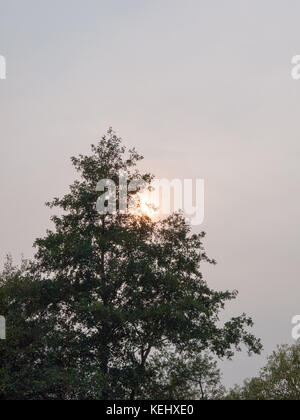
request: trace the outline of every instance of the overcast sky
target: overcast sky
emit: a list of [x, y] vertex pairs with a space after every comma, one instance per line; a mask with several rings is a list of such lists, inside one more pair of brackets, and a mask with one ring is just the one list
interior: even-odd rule
[[89, 150], [89, 145], [94, 142], [112, 125], [128, 146], [136, 146], [145, 157], [143, 167], [161, 178], [204, 178], [206, 183], [206, 216], [203, 228], [208, 234], [206, 243], [209, 256], [217, 259], [219, 266], [205, 271], [207, 282], [216, 289], [239, 289], [240, 297], [226, 312], [226, 318], [245, 311], [255, 319], [255, 333], [261, 337], [266, 351], [262, 356], [249, 359], [245, 354], [222, 366], [226, 384], [230, 385], [256, 373], [265, 362], [265, 357], [279, 343], [291, 343], [291, 318], [300, 313], [299, 250], [300, 227], [299, 222], [300, 207], [299, 192], [300, 83], [291, 79], [291, 57], [300, 53], [300, 0], [150, 0], [0, 0], [0, 53], [7, 59], [7, 81], [0, 81], [0, 251], [1, 261], [8, 251], [19, 261], [21, 253], [31, 258], [33, 241], [49, 227], [49, 212], [44, 206], [44, 202], [65, 192], [74, 177], [69, 157]]

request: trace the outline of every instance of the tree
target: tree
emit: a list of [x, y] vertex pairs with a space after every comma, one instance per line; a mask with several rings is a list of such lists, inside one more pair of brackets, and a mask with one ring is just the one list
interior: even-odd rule
[[49, 206], [61, 208], [65, 213], [61, 216], [53, 216], [55, 230], [42, 239], [37, 240], [36, 271], [52, 280], [60, 297], [55, 308], [60, 311], [61, 319], [69, 319], [68, 326], [80, 332], [84, 358], [92, 363], [98, 378], [101, 391], [100, 398], [136, 398], [148, 372], [148, 364], [155, 356], [171, 347], [177, 352], [185, 351], [188, 345], [191, 358], [207, 349], [219, 357], [231, 357], [235, 346], [238, 350], [241, 343], [245, 343], [251, 352], [259, 352], [261, 348], [259, 341], [244, 328], [252, 325], [252, 321], [244, 315], [231, 320], [222, 327], [218, 326], [220, 310], [224, 308], [225, 302], [236, 298], [236, 292], [216, 292], [210, 289], [200, 273], [201, 263], [215, 263], [207, 257], [203, 247], [204, 233], [192, 236], [189, 226], [182, 215], [173, 215], [156, 223], [144, 214], [116, 214], [99, 215], [95, 206], [98, 196], [96, 189], [98, 181], [111, 178], [117, 186], [120, 171], [125, 172], [129, 181], [135, 179], [143, 180], [149, 184], [153, 177], [148, 174], [140, 174], [136, 169], [136, 164], [142, 159], [134, 149], [127, 154], [119, 139], [110, 129], [97, 146], [92, 146], [92, 155], [71, 159], [81, 178], [70, 187], [70, 192], [61, 199], [55, 199]]
[[268, 358], [268, 363], [261, 371], [259, 376], [250, 380], [245, 381], [244, 386], [240, 387], [236, 386], [228, 395], [228, 399], [235, 400], [300, 400], [300, 343], [290, 346], [279, 346], [275, 352]]
[[55, 305], [55, 296], [52, 282], [47, 280], [41, 281], [39, 277], [33, 276], [29, 262], [23, 261], [20, 268], [14, 266], [10, 257], [8, 257], [3, 271], [0, 275], [0, 312], [5, 316], [7, 325], [7, 336], [5, 341], [0, 341], [0, 400], [31, 400], [62, 399], [79, 396], [81, 390], [84, 386], [84, 396], [86, 392], [84, 374], [79, 384], [77, 377], [81, 372], [79, 352], [76, 343], [76, 332], [68, 330], [67, 324], [59, 319], [53, 309]]
[[175, 353], [170, 350], [164, 354], [158, 354], [150, 360], [148, 369], [149, 373], [149, 377], [142, 386], [140, 397], [141, 399], [168, 400], [215, 400], [222, 399], [225, 392], [224, 388], [221, 384], [221, 375], [220, 371], [217, 367], [217, 363], [212, 356], [206, 353], [198, 354], [190, 353], [187, 351], [182, 354]]
[[0, 341], [0, 399], [13, 400], [21, 398], [32, 398], [34, 391], [32, 387], [39, 388], [39, 379], [42, 380], [41, 374], [37, 377], [35, 368], [43, 356], [39, 353], [40, 347], [35, 345], [40, 339], [44, 327], [42, 319], [31, 319], [32, 311], [36, 304], [37, 299], [40, 299], [39, 283], [26, 276], [27, 267], [27, 263], [24, 261], [19, 269], [13, 266], [11, 258], [8, 257], [3, 271], [0, 276], [0, 313], [5, 316], [7, 325], [7, 336], [5, 341]]
[[[136, 166], [142, 158], [135, 149], [127, 151], [111, 128], [97, 145], [92, 147], [92, 154], [71, 159], [80, 176], [70, 187], [70, 193], [47, 204], [52, 208], [59, 208], [59, 214], [52, 217], [54, 229], [35, 242], [36, 254], [29, 273], [38, 283], [43, 297], [33, 309], [30, 320], [38, 320], [45, 326], [44, 341], [36, 346], [43, 354], [44, 372], [51, 372], [50, 379], [36, 392], [41, 399], [123, 399], [152, 398], [146, 387], [158, 383], [158, 370], [168, 377], [160, 383], [163, 396], [179, 397], [182, 389], [182, 398], [190, 396], [207, 398], [214, 386], [215, 367], [205, 353], [218, 358], [231, 358], [244, 343], [250, 353], [259, 353], [261, 349], [260, 341], [247, 331], [253, 321], [244, 314], [220, 326], [219, 316], [227, 301], [237, 298], [237, 292], [217, 292], [209, 288], [200, 271], [203, 263], [216, 264], [205, 253], [203, 242], [206, 234], [192, 234], [190, 226], [181, 214], [174, 214], [157, 222], [141, 212], [126, 214], [116, 211], [112, 214], [99, 214], [95, 206], [99, 195], [96, 190], [97, 182], [108, 178], [118, 184], [120, 170], [126, 173], [128, 180], [143, 180], [150, 188], [151, 174], [140, 174]], [[128, 193], [128, 198], [133, 198], [140, 207], [137, 192]], [[117, 188], [117, 210], [121, 191]], [[188, 393], [187, 387], [193, 384], [194, 389]]]

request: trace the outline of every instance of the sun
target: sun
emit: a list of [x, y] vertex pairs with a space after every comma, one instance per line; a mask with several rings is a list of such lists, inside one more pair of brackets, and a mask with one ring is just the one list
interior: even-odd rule
[[143, 191], [138, 194], [137, 203], [137, 211], [136, 213], [142, 216], [146, 216], [150, 218], [151, 219], [155, 219], [158, 215], [158, 210], [155, 204], [152, 199], [150, 191]]

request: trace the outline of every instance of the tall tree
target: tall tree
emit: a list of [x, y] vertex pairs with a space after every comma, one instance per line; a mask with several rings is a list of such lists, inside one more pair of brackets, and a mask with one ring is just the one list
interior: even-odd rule
[[[262, 344], [245, 329], [252, 325], [252, 320], [245, 315], [230, 320], [223, 326], [219, 326], [219, 314], [226, 302], [235, 298], [236, 292], [217, 292], [210, 289], [204, 280], [200, 270], [202, 263], [216, 263], [207, 257], [203, 245], [204, 233], [199, 235], [191, 234], [191, 229], [181, 214], [175, 214], [163, 220], [155, 221], [143, 214], [121, 214], [117, 211], [113, 214], [101, 215], [97, 212], [96, 203], [99, 194], [96, 190], [97, 183], [103, 179], [111, 179], [118, 185], [120, 171], [127, 174], [128, 182], [135, 179], [143, 180], [150, 185], [153, 176], [138, 172], [135, 165], [143, 158], [133, 149], [127, 154], [119, 138], [110, 129], [97, 146], [92, 146], [92, 154], [71, 159], [81, 178], [70, 187], [70, 192], [63, 197], [54, 199], [48, 206], [62, 209], [63, 215], [52, 217], [55, 227], [54, 231], [48, 231], [46, 237], [36, 241], [36, 271], [43, 277], [51, 280], [55, 288], [56, 301], [54, 309], [70, 330], [78, 332], [77, 342], [80, 346], [83, 359], [93, 367], [90, 379], [96, 382], [95, 389], [102, 389], [97, 398], [136, 398], [139, 394], [143, 383], [149, 372], [149, 367], [156, 356], [171, 350], [180, 354], [188, 348], [190, 357], [196, 357], [205, 350], [219, 357], [232, 357], [235, 349], [239, 349], [244, 342], [250, 352], [259, 353]], [[118, 188], [117, 200], [120, 193]]]
[[[237, 292], [216, 292], [209, 287], [201, 273], [202, 264], [216, 264], [206, 254], [203, 245], [205, 234], [194, 235], [182, 214], [174, 214], [162, 220], [153, 220], [141, 212], [126, 214], [116, 210], [113, 214], [100, 214], [95, 207], [98, 198], [97, 183], [103, 179], [111, 179], [118, 185], [120, 170], [129, 180], [142, 180], [149, 186], [152, 179], [151, 174], [140, 174], [136, 165], [142, 158], [134, 149], [127, 151], [113, 131], [109, 130], [97, 145], [92, 147], [92, 154], [71, 159], [80, 176], [70, 187], [70, 191], [63, 198], [56, 198], [47, 205], [60, 211], [52, 219], [55, 228], [36, 242], [36, 255], [33, 262], [19, 270], [8, 264], [0, 280], [0, 313], [7, 317], [8, 335], [6, 342], [0, 342], [0, 393], [2, 399], [91, 399], [212, 398], [221, 395], [218, 370], [212, 358], [231, 358], [244, 343], [250, 352], [259, 353], [262, 345], [248, 330], [253, 321], [244, 314], [221, 325], [219, 317], [227, 302], [236, 298]], [[139, 208], [138, 192], [129, 192], [127, 198], [133, 198]], [[117, 208], [122, 191], [117, 187]]]

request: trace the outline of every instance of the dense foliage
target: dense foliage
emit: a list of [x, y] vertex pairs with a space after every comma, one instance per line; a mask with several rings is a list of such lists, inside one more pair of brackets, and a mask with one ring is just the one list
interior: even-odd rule
[[149, 184], [152, 178], [150, 174], [140, 174], [135, 167], [141, 158], [134, 149], [127, 153], [119, 138], [110, 129], [99, 143], [92, 147], [92, 154], [71, 159], [80, 176], [71, 186], [65, 197], [54, 199], [48, 206], [58, 209], [58, 215], [53, 216], [54, 229], [36, 241], [36, 255], [34, 261], [17, 270], [9, 262], [1, 276], [0, 291], [0, 313], [6, 316], [8, 328], [6, 342], [0, 342], [0, 391], [2, 399], [121, 399], [164, 398], [175, 399], [196, 398], [205, 399], [218, 397], [222, 391], [219, 374], [215, 362], [215, 358], [229, 358], [245, 344], [250, 353], [259, 353], [262, 345], [248, 330], [253, 321], [244, 314], [221, 325], [218, 318], [226, 302], [236, 298], [237, 292], [216, 292], [210, 288], [201, 273], [202, 263], [215, 264], [205, 253], [203, 242], [206, 234], [192, 234], [189, 226], [182, 214], [174, 214], [162, 220], [153, 220], [142, 213], [101, 215], [97, 212], [96, 203], [99, 194], [96, 190], [97, 182], [103, 179], [112, 179], [118, 184], [119, 171], [126, 172], [128, 180], [141, 179]]

